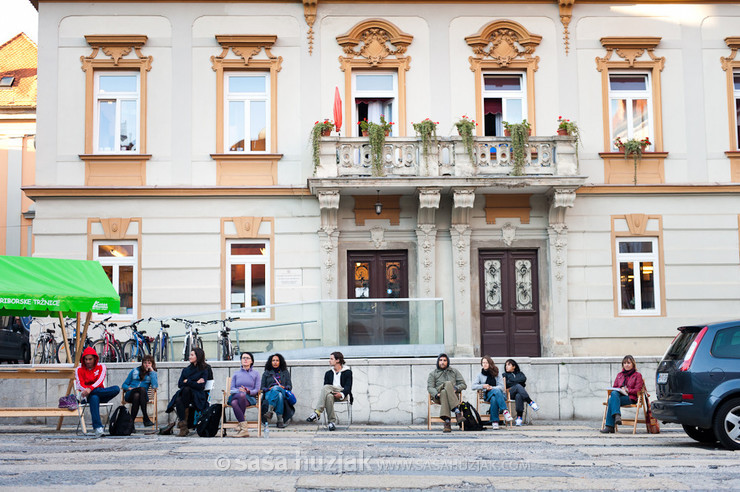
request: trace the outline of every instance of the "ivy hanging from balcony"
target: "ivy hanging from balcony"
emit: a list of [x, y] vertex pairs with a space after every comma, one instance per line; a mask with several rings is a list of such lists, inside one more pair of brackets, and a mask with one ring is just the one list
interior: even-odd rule
[[425, 162], [426, 162], [433, 144], [437, 144], [437, 137], [436, 128], [439, 122], [435, 122], [428, 118], [419, 123], [412, 123], [414, 129], [418, 136], [420, 136], [422, 144], [422, 152]]
[[531, 127], [525, 118], [521, 123], [513, 123], [503, 122], [505, 128], [511, 135], [511, 158], [513, 166], [512, 175], [517, 176], [523, 175], [523, 170], [526, 159], [526, 148], [528, 141]]

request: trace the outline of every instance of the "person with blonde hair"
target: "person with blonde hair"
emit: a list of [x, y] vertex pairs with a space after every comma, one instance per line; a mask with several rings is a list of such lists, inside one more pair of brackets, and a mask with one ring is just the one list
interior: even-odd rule
[[621, 406], [636, 404], [639, 392], [644, 388], [644, 381], [642, 376], [636, 369], [636, 363], [633, 355], [626, 355], [622, 361], [622, 371], [618, 373], [613, 384], [613, 388], [619, 388], [612, 391], [608, 398], [606, 419], [604, 428], [599, 431], [602, 433], [615, 433], [615, 425], [621, 425]]

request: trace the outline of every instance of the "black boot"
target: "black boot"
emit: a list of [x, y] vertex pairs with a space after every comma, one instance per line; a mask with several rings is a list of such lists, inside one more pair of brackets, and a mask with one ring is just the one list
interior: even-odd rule
[[604, 428], [600, 430], [600, 433], [606, 434], [611, 433], [615, 433], [615, 430], [613, 426], [605, 426]]

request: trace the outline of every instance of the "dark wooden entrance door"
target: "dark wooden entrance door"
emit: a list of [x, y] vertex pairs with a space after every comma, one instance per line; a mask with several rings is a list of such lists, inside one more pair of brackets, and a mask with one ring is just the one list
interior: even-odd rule
[[540, 357], [539, 314], [537, 267], [537, 251], [480, 251], [479, 256], [479, 270], [481, 318], [481, 354], [502, 357]]
[[[408, 298], [408, 268], [407, 251], [350, 251], [348, 255], [348, 299], [361, 299]], [[396, 302], [364, 302], [348, 303], [348, 345], [366, 345], [405, 344], [409, 343], [409, 312], [408, 301]]]

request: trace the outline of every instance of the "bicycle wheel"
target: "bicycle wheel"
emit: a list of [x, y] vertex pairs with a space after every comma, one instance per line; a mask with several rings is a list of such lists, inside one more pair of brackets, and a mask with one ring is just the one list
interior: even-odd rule
[[183, 359], [184, 361], [188, 361], [191, 350], [191, 337], [189, 336], [185, 339], [184, 346], [183, 355]]
[[33, 360], [34, 364], [38, 364], [45, 363], [45, 355], [47, 351], [47, 339], [39, 339], [34, 350]]
[[165, 362], [168, 361], [169, 348], [170, 340], [169, 335], [165, 333], [162, 337], [162, 342], [160, 350], [161, 356], [161, 361]]
[[123, 362], [131, 362], [135, 360], [140, 361], [142, 356], [140, 347], [138, 347], [135, 340], [132, 339], [127, 341], [123, 345], [122, 358]]
[[225, 360], [229, 360], [228, 357], [228, 348], [223, 338], [220, 338], [218, 342], [219, 346], [218, 355], [218, 360], [225, 361]]
[[196, 342], [196, 347], [203, 349], [203, 342], [201, 337], [197, 337]]
[[99, 362], [104, 363], [111, 363], [120, 361], [119, 355], [112, 344], [108, 343], [103, 339], [99, 339], [92, 344], [92, 348], [97, 352], [99, 358]]
[[153, 354], [152, 354], [154, 357], [156, 362], [160, 362], [161, 361], [160, 354], [160, 346], [161, 338], [158, 334], [154, 341], [153, 346]]
[[68, 361], [64, 343], [60, 343], [57, 347], [56, 354], [57, 361], [60, 363], [66, 363], [70, 362], [70, 364], [74, 359], [75, 353], [74, 346], [74, 342], [69, 340], [69, 346], [70, 352], [72, 359], [72, 361]]

